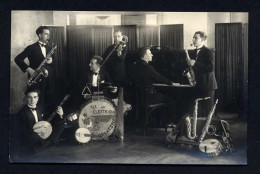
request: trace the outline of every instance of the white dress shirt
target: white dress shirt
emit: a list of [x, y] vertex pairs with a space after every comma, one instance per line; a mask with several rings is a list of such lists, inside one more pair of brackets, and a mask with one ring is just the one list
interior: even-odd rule
[[[34, 116], [36, 123], [38, 122], [38, 118], [36, 110], [34, 110], [30, 109]], [[32, 107], [28, 105], [29, 108], [33, 108]]]
[[93, 74], [92, 79], [92, 85], [93, 87], [97, 87], [98, 80], [99, 72], [96, 73], [98, 74]]
[[40, 45], [41, 50], [44, 57], [46, 57], [46, 47], [42, 46], [41, 44], [46, 45], [47, 44], [42, 43], [44, 42], [38, 41], [40, 44], [38, 45]]

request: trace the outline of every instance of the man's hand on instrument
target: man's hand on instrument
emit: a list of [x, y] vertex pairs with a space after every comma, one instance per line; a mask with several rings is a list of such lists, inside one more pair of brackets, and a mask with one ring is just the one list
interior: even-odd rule
[[112, 86], [111, 88], [111, 92], [114, 93], [118, 92], [117, 91], [117, 87], [116, 86]]
[[28, 72], [31, 77], [34, 73], [35, 71], [35, 70], [29, 67], [26, 71]]
[[52, 61], [52, 57], [49, 58], [48, 57], [46, 63], [49, 64], [51, 64], [53, 60]]
[[180, 86], [180, 83], [176, 83], [172, 82], [172, 86]]
[[196, 61], [192, 59], [188, 59], [187, 61], [190, 66], [194, 66], [194, 65]]
[[56, 112], [61, 116], [59, 117], [63, 118], [63, 110], [61, 106], [59, 106], [58, 105], [57, 110]]
[[123, 51], [122, 45], [119, 45], [117, 49], [116, 49], [118, 57], [119, 56], [123, 55], [122, 54], [122, 50]]

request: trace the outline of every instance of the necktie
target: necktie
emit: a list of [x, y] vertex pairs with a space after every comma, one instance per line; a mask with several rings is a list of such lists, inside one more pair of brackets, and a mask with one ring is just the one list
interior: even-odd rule
[[198, 57], [198, 54], [201, 48], [195, 49], [196, 51], [196, 56], [195, 60], [197, 61]]
[[34, 108], [29, 108], [33, 111], [36, 111], [37, 108], [36, 107]]

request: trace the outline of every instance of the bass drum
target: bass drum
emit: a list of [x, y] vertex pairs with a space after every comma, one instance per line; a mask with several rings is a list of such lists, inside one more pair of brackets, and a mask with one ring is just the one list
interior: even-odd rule
[[91, 139], [96, 140], [106, 139], [113, 133], [115, 126], [116, 112], [115, 105], [107, 99], [103, 98], [98, 100], [93, 100], [93, 99], [86, 103], [82, 108], [79, 115], [79, 127], [82, 128], [88, 128], [91, 132]]

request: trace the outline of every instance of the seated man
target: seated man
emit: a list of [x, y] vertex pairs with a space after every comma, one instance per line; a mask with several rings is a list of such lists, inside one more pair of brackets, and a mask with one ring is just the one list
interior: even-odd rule
[[[150, 104], [163, 103], [167, 103], [169, 104], [168, 108], [170, 115], [174, 115], [174, 111], [171, 109], [173, 108], [171, 104], [173, 102], [172, 98], [158, 91], [156, 91], [154, 86], [152, 85], [155, 83], [161, 83], [171, 85], [179, 85], [178, 83], [174, 83], [170, 80], [160, 74], [155, 70], [153, 66], [149, 65], [148, 62], [152, 61], [153, 56], [150, 50], [150, 47], [143, 47], [139, 49], [138, 54], [140, 58], [134, 66], [133, 64], [133, 70], [130, 77], [131, 78], [133, 83], [136, 87], [138, 91], [142, 91], [145, 92], [144, 89], [149, 89], [149, 94], [147, 97], [147, 103]], [[175, 116], [169, 116], [171, 122], [175, 121]]]
[[25, 91], [26, 97], [27, 105], [22, 108], [18, 113], [18, 117], [21, 124], [21, 128], [24, 136], [22, 142], [24, 142], [26, 148], [24, 152], [29, 153], [27, 152], [31, 153], [36, 152], [46, 147], [52, 143], [55, 144], [58, 142], [58, 139], [64, 128], [64, 124], [63, 120], [61, 120], [63, 116], [63, 111], [62, 107], [58, 106], [56, 111], [60, 118], [56, 119], [57, 122], [53, 128], [53, 131], [51, 135], [46, 139], [42, 139], [37, 133], [33, 131], [33, 127], [35, 123], [39, 122], [44, 120], [44, 112], [40, 107], [36, 107], [39, 99], [39, 95], [40, 93], [38, 89], [32, 88], [28, 88], [26, 92]]
[[155, 92], [151, 95], [151, 100], [147, 101], [151, 104], [153, 103], [168, 102], [172, 100], [168, 97], [168, 96], [158, 92], [159, 91], [155, 91], [155, 89], [152, 85], [156, 83], [161, 83], [171, 85], [180, 85], [177, 83], [173, 83], [172, 81], [158, 73], [154, 68], [154, 67], [147, 63], [151, 61], [153, 56], [150, 50], [150, 47], [143, 47], [139, 49], [138, 54], [140, 58], [137, 62], [133, 67], [133, 71], [130, 76], [134, 84], [138, 86], [144, 88], [148, 88]]
[[98, 92], [103, 92], [105, 96], [106, 96], [110, 98], [114, 98], [114, 95], [110, 92], [114, 93], [118, 90], [116, 89], [118, 88], [111, 86], [111, 80], [109, 76], [105, 71], [101, 71], [100, 68], [103, 58], [99, 56], [93, 56], [90, 60], [89, 66], [91, 71], [88, 75], [87, 84], [81, 89], [85, 91], [82, 93], [87, 94], [83, 97], [88, 98], [90, 94], [94, 94]]

